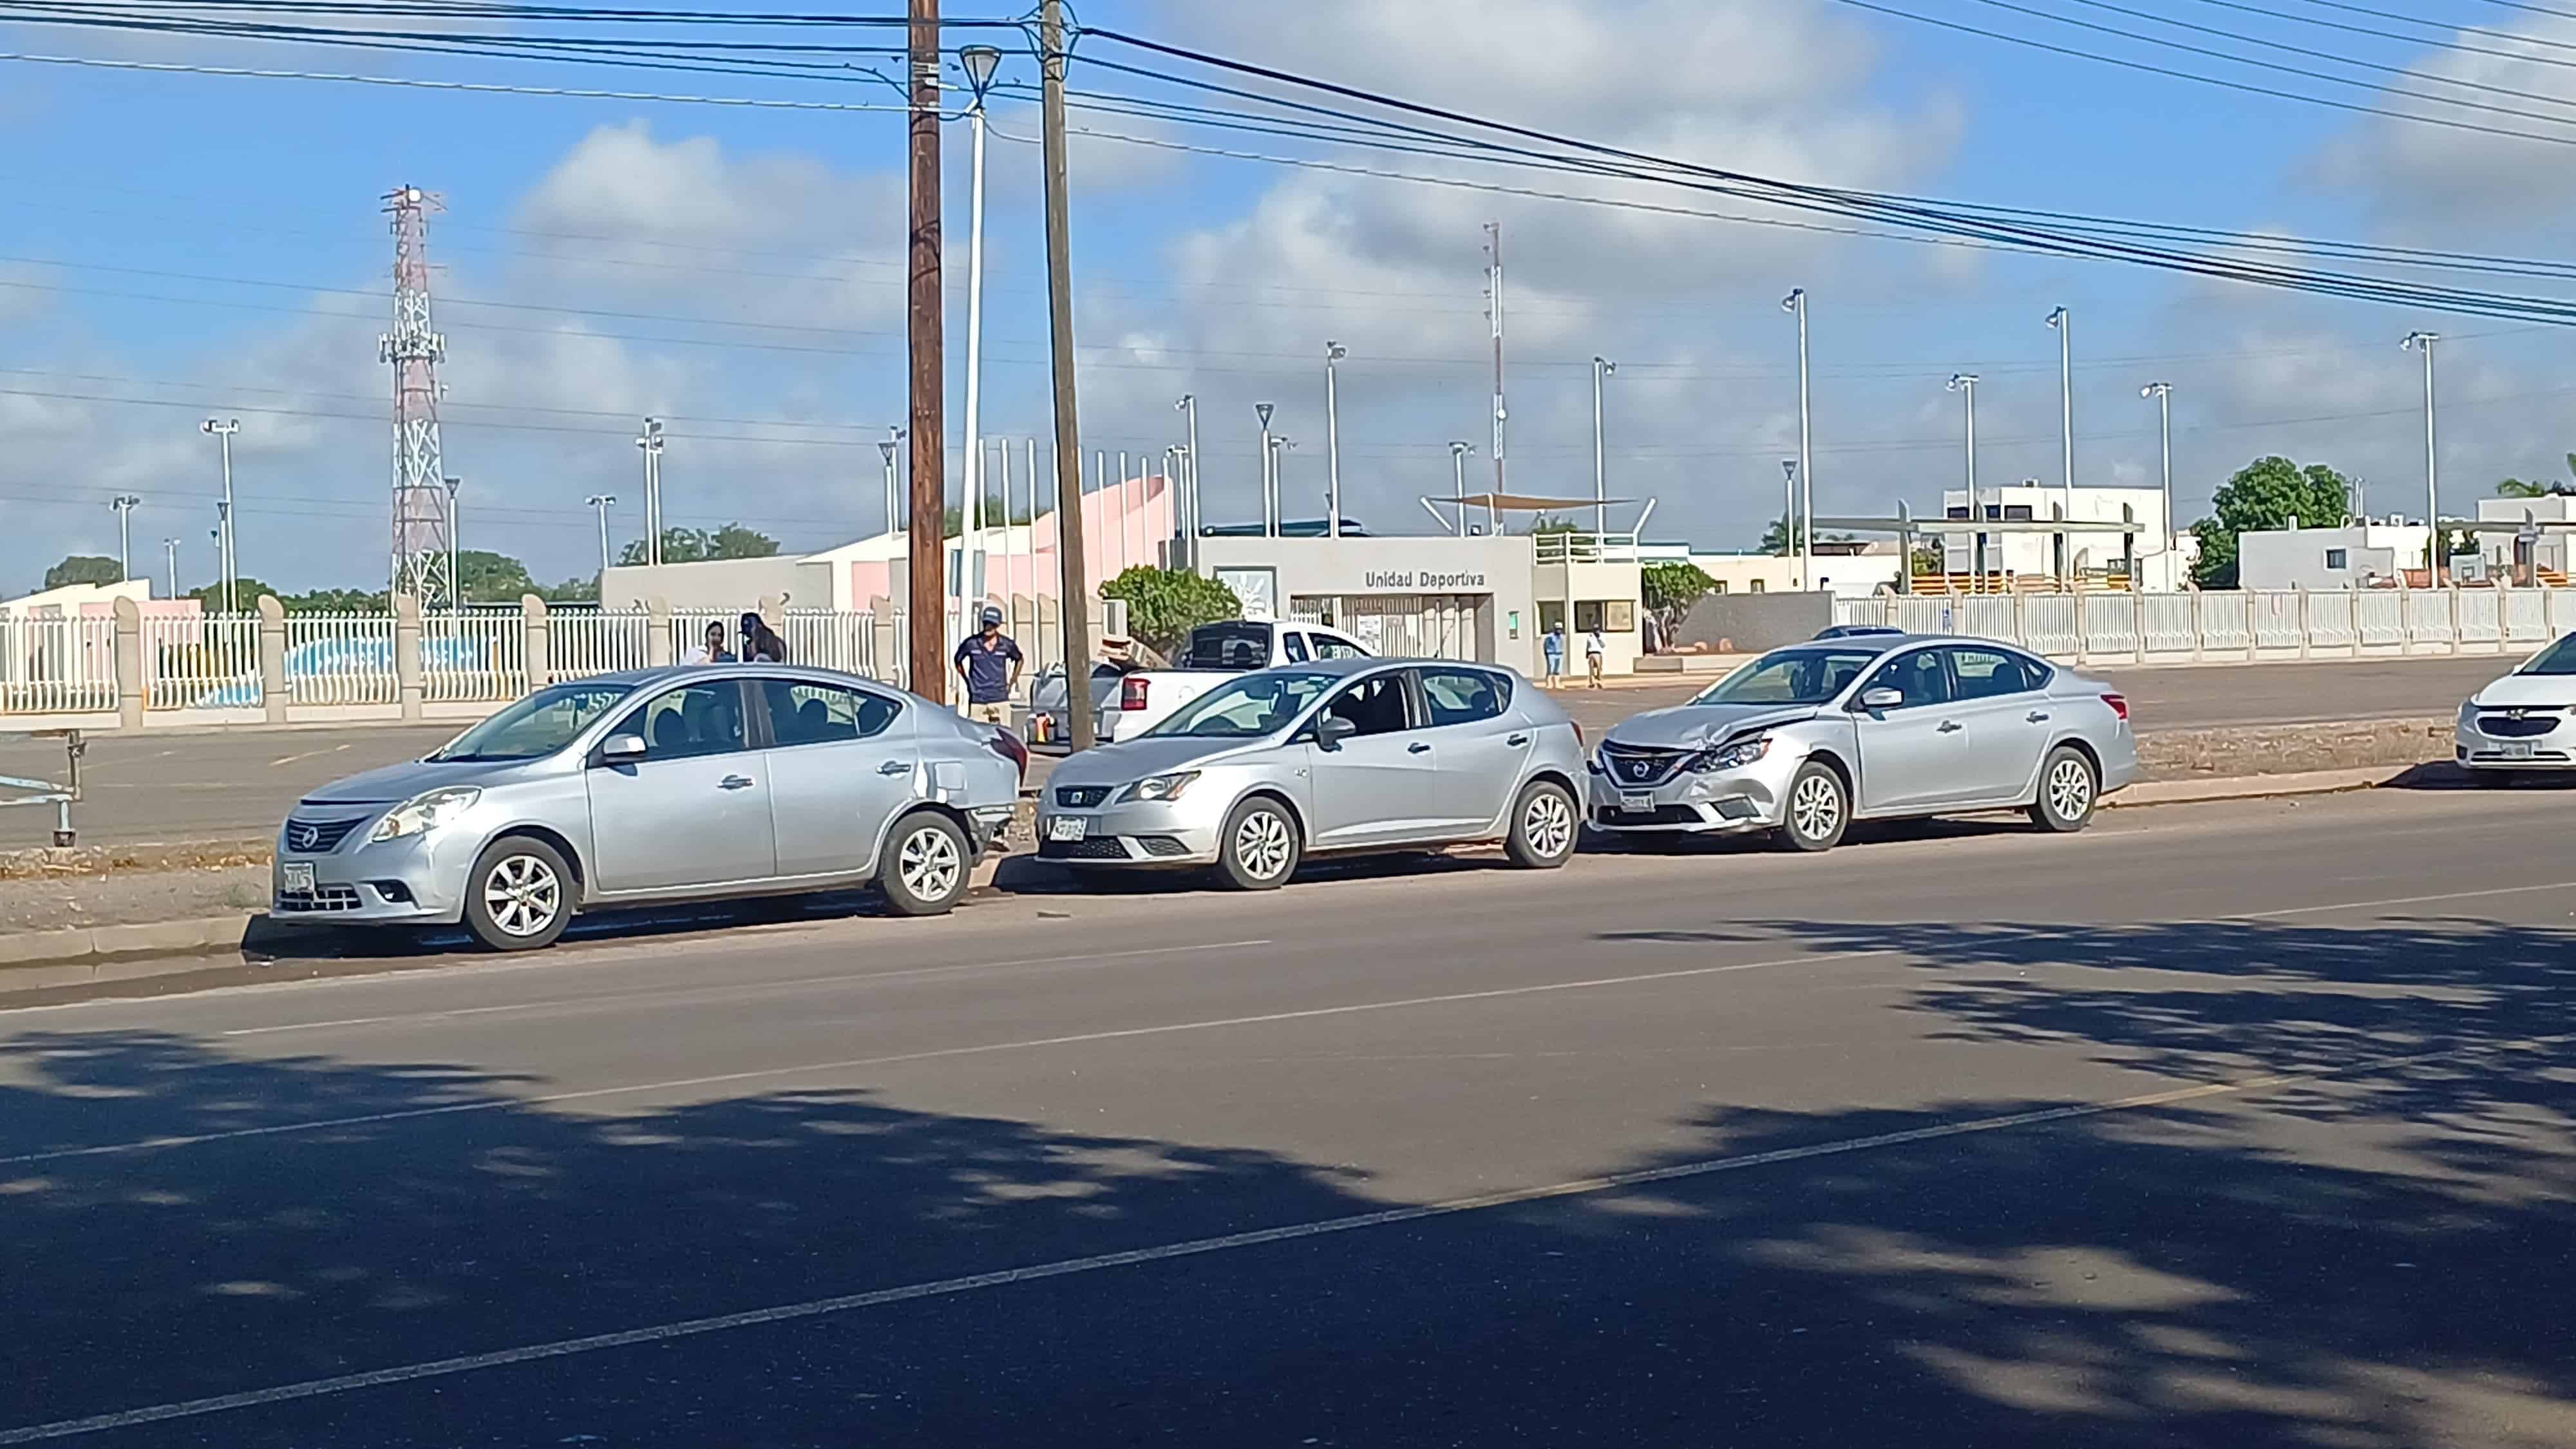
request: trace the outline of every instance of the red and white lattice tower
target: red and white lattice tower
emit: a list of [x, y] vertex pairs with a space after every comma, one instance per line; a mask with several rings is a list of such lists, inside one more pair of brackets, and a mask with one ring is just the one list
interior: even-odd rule
[[439, 420], [437, 366], [444, 356], [444, 338], [432, 326], [429, 266], [426, 257], [426, 214], [444, 207], [436, 195], [405, 186], [383, 197], [395, 242], [392, 329], [380, 338], [380, 358], [394, 368], [393, 477], [390, 586], [397, 593], [410, 593], [425, 606], [450, 601], [449, 528]]

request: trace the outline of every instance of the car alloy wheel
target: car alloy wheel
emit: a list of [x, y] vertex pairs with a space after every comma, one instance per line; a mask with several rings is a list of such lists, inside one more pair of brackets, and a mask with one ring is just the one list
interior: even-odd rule
[[496, 929], [513, 939], [529, 939], [541, 935], [563, 910], [562, 880], [550, 863], [529, 853], [511, 853], [496, 861], [485, 875], [482, 888], [484, 908]]
[[1294, 841], [1288, 823], [1275, 809], [1261, 809], [1247, 813], [1238, 824], [1235, 836], [1235, 854], [1246, 875], [1258, 881], [1270, 881], [1284, 876], [1294, 857]]
[[944, 900], [955, 888], [963, 866], [953, 832], [926, 824], [908, 833], [901, 846], [898, 859], [898, 872], [905, 887], [917, 898], [927, 901]]
[[2048, 832], [2069, 833], [2081, 830], [2089, 823], [2099, 800], [2099, 782], [2091, 760], [2074, 747], [2062, 745], [2052, 750], [2043, 762], [2038, 796], [2027, 812], [2035, 825]]
[[1506, 839], [1506, 853], [1513, 864], [1526, 868], [1554, 868], [1562, 865], [1574, 850], [1578, 827], [1572, 796], [1560, 785], [1542, 779], [1526, 786], [1517, 803], [1514, 828]]
[[1791, 800], [1792, 827], [1807, 839], [1824, 839], [1832, 835], [1841, 821], [1841, 799], [1830, 778], [1820, 775], [1812, 775], [1800, 781]]

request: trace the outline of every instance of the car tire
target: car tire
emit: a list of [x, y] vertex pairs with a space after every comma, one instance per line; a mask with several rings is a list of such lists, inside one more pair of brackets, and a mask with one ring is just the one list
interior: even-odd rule
[[1221, 835], [1217, 873], [1229, 887], [1247, 892], [1277, 889], [1293, 876], [1302, 858], [1302, 839], [1298, 823], [1286, 807], [1276, 800], [1256, 796], [1239, 804], [1228, 816]]
[[562, 855], [544, 841], [528, 836], [507, 836], [492, 843], [478, 856], [467, 879], [462, 923], [484, 948], [506, 952], [539, 949], [553, 944], [562, 934], [578, 904], [575, 876]]
[[1514, 803], [1511, 824], [1504, 845], [1511, 864], [1524, 869], [1555, 869], [1564, 865], [1575, 852], [1580, 832], [1580, 812], [1570, 791], [1551, 780], [1536, 780], [1525, 786]]
[[2042, 763], [2036, 800], [2026, 809], [2030, 820], [2041, 830], [2052, 833], [2071, 833], [2083, 830], [2090, 823], [2099, 801], [2099, 776], [2091, 760], [2081, 751], [2063, 744], [2051, 750]]
[[1774, 840], [1783, 848], [1797, 853], [1820, 853], [1831, 849], [1841, 841], [1850, 823], [1850, 793], [1841, 776], [1828, 766], [1812, 760], [1802, 765], [1790, 781], [1783, 812], [1783, 822], [1774, 833]]
[[970, 886], [973, 854], [964, 830], [952, 819], [933, 811], [919, 810], [902, 817], [890, 833], [877, 884], [891, 914], [908, 917], [945, 915], [963, 898]]

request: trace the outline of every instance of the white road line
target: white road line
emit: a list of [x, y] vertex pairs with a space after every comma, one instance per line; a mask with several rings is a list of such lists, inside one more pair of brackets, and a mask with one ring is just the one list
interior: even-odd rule
[[2294, 1070], [2233, 1082], [2223, 1082], [1620, 1173], [1007, 1269], [359, 1372], [0, 1431], [0, 1446], [53, 1440], [504, 1367], [852, 1312], [857, 1310], [1378, 1228], [1699, 1177], [2256, 1092], [2291, 1083], [2464, 1057], [2476, 1052], [2541, 1050], [2576, 1039], [2570, 1034], [2434, 1052], [2364, 1058], [2340, 1066]]
[[351, 747], [348, 743], [291, 755], [271, 761], [271, 767], [277, 767], [329, 754], [344, 752]]
[[485, 1099], [444, 1105], [197, 1134], [176, 1135], [0, 1157], [0, 1166], [16, 1166], [503, 1109], [529, 1107], [664, 1090], [681, 1090], [828, 1071], [846, 1070], [1229, 1028], [1318, 1019], [1400, 1009], [1688, 979], [1787, 966], [1856, 960], [1904, 954], [1894, 949], [1873, 949], [1465, 992], [1102, 1031], [812, 1063], [530, 1096]]
[[2219, 920], [2257, 920], [2354, 910], [2438, 903], [2549, 891], [2576, 891], [2576, 881], [2562, 881], [2525, 886], [2502, 887], [2373, 900], [2332, 905], [2312, 906], [2221, 916]]

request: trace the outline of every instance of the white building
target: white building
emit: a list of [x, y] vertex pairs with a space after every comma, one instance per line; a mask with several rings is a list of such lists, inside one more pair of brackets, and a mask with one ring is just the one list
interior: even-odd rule
[[2135, 523], [2135, 533], [2095, 532], [2055, 535], [2039, 530], [1955, 535], [1944, 540], [1945, 570], [1953, 574], [2000, 574], [2054, 578], [2066, 574], [2097, 577], [2126, 573], [2141, 590], [2163, 592], [2186, 588], [2197, 542], [2187, 535], [2176, 537], [2166, 516], [2159, 488], [2079, 487], [2070, 492], [2060, 486], [2026, 483], [1994, 489], [1978, 488], [1975, 511], [1965, 490], [1948, 490], [1943, 494], [1944, 516], [1952, 520], [1986, 519], [2025, 524], [2064, 520], [2087, 523]]
[[2511, 580], [2516, 563], [2517, 535], [2527, 531], [2537, 536], [2531, 540], [2529, 564], [2562, 575], [2571, 574], [2571, 530], [2576, 530], [2576, 496], [2552, 494], [2537, 498], [2489, 498], [2478, 501], [2479, 545], [2492, 577]]
[[2402, 583], [2405, 571], [2423, 571], [2430, 530], [2421, 524], [2365, 523], [2333, 528], [2302, 528], [2243, 532], [2238, 536], [2239, 586], [2248, 589], [2350, 589]]
[[[1857, 541], [1819, 541], [1814, 557], [1815, 589], [1843, 598], [1862, 598], [1897, 589], [1906, 567], [1902, 546], [1894, 540]], [[1731, 594], [1799, 591], [1800, 559], [1765, 553], [1707, 553], [1682, 551], [1671, 560], [1695, 564], [1714, 581], [1713, 593]], [[1649, 552], [1647, 562], [1663, 561]]]

